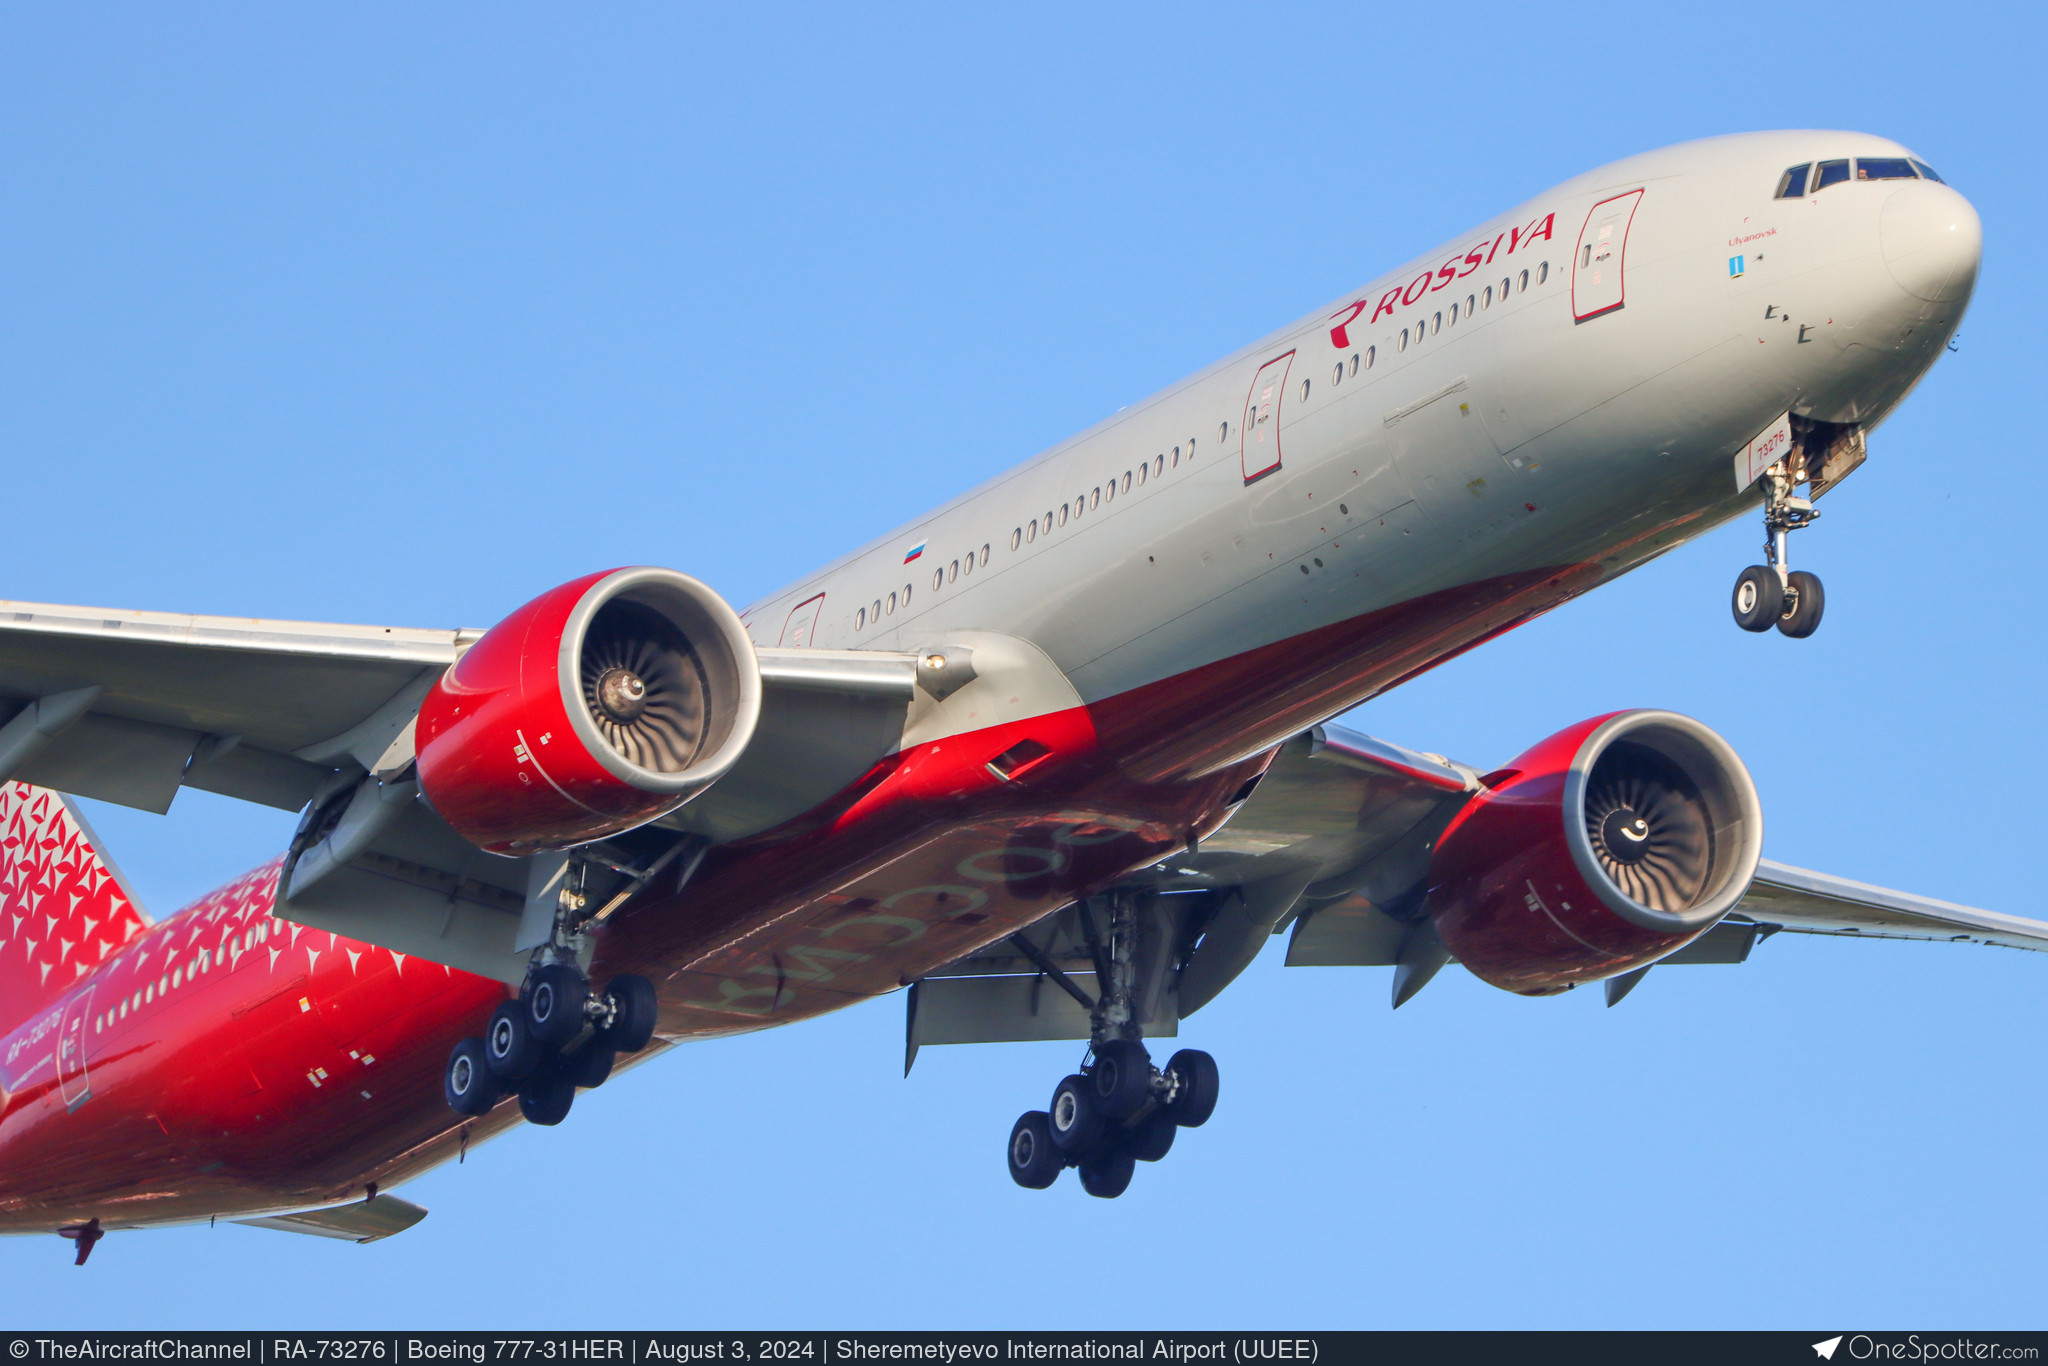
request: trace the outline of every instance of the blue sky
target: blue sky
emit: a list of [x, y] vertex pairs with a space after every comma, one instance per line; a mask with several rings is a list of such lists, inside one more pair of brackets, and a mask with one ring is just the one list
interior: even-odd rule
[[[1730, 526], [1353, 714], [1350, 725], [1489, 766], [1569, 722], [1626, 704], [1700, 716], [1742, 750], [1764, 795], [1771, 857], [2004, 911], [2048, 917], [2038, 872], [2044, 809], [2039, 273], [2042, 18], [2023, 6], [981, 7], [446, 6], [7, 6], [0, 19], [0, 598], [427, 626], [486, 624], [553, 583], [615, 563], [669, 564], [746, 602], [1540, 188], [1617, 156], [1711, 133], [1789, 126], [1860, 128], [1905, 140], [1977, 203], [1986, 266], [1962, 335], [1795, 550], [1829, 585], [1827, 625], [1805, 643], [1737, 631], [1725, 599], [1761, 532]], [[1977, 1327], [2040, 1322], [2048, 957], [1973, 947], [1779, 939], [1739, 967], [1663, 969], [1612, 1012], [1594, 991], [1531, 1002], [1450, 972], [1393, 1015], [1385, 969], [1281, 970], [1277, 947], [1182, 1032], [1222, 1064], [1219, 1112], [1114, 1203], [1010, 1185], [1001, 1141], [1075, 1059], [1067, 1044], [929, 1050], [902, 1080], [900, 996], [793, 1028], [675, 1051], [583, 1100], [561, 1129], [514, 1133], [405, 1190], [434, 1213], [407, 1235], [367, 1248], [240, 1228], [117, 1235], [79, 1272], [54, 1237], [0, 1241], [0, 1326], [91, 1327]], [[293, 818], [192, 792], [164, 819], [96, 805], [92, 817], [153, 909], [165, 913], [281, 848]]]

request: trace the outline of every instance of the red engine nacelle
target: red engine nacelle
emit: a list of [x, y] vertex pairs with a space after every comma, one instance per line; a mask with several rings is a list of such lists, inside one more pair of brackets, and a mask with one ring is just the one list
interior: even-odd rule
[[733, 766], [751, 738], [762, 698], [758, 661], [741, 621], [725, 602], [694, 578], [661, 568], [628, 568], [584, 577], [537, 597], [492, 628], [442, 676], [419, 709], [415, 740], [420, 787], [436, 812], [464, 837], [492, 852], [515, 854], [570, 846], [644, 824], [701, 792]]
[[1732, 910], [1751, 884], [1761, 854], [1761, 811], [1753, 782], [1733, 749], [1702, 724], [1671, 712], [1641, 710], [1596, 718], [1551, 736], [1497, 772], [1446, 828], [1431, 859], [1428, 906], [1444, 944], [1473, 973], [1494, 986], [1542, 996], [1647, 965], [1690, 942]]

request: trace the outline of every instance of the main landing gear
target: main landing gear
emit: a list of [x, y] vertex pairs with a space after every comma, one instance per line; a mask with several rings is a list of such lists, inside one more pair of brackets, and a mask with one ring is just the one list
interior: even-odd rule
[[618, 1054], [638, 1052], [650, 1042], [657, 1021], [654, 986], [644, 977], [622, 973], [595, 995], [573, 964], [550, 964], [533, 973], [517, 999], [503, 1002], [492, 1013], [483, 1038], [465, 1038], [451, 1051], [444, 1077], [444, 1095], [454, 1111], [469, 1116], [487, 1115], [505, 1095], [517, 1093], [522, 1117], [536, 1125], [556, 1125], [568, 1116], [577, 1088], [595, 1088], [607, 1079]]
[[534, 962], [517, 998], [500, 1003], [490, 1016], [483, 1038], [465, 1038], [452, 1049], [444, 1074], [444, 1095], [452, 1110], [467, 1116], [486, 1116], [507, 1094], [517, 1094], [522, 1116], [530, 1123], [553, 1126], [566, 1119], [578, 1088], [591, 1089], [606, 1081], [619, 1054], [639, 1052], [651, 1041], [658, 1017], [655, 987], [645, 977], [620, 973], [594, 993], [579, 963], [588, 921], [581, 866], [572, 865], [560, 892], [557, 919], [549, 942], [536, 950]]
[[1820, 578], [1807, 571], [1790, 571], [1787, 550], [1788, 533], [1808, 527], [1818, 516], [1809, 497], [1795, 496], [1796, 486], [1809, 481], [1818, 488], [1818, 468], [1809, 476], [1806, 454], [1796, 445], [1791, 454], [1771, 466], [1760, 479], [1765, 491], [1766, 564], [1747, 567], [1736, 580], [1731, 605], [1736, 623], [1749, 632], [1763, 632], [1774, 626], [1786, 637], [1804, 638], [1813, 634], [1820, 624], [1825, 600]]
[[1018, 1185], [1033, 1189], [1049, 1188], [1066, 1167], [1077, 1167], [1082, 1188], [1095, 1197], [1116, 1198], [1129, 1186], [1138, 1161], [1155, 1162], [1166, 1156], [1180, 1127], [1200, 1127], [1214, 1110], [1218, 1087], [1216, 1063], [1208, 1053], [1190, 1049], [1175, 1053], [1164, 1070], [1154, 1067], [1141, 1041], [1121, 1037], [1098, 1044], [1081, 1072], [1063, 1079], [1055, 1089], [1048, 1111], [1027, 1111], [1013, 1126], [1008, 1145], [1009, 1172]]
[[1008, 1170], [1018, 1185], [1035, 1190], [1050, 1187], [1066, 1167], [1077, 1167], [1083, 1190], [1098, 1198], [1115, 1198], [1125, 1191], [1139, 1162], [1157, 1162], [1168, 1154], [1179, 1128], [1200, 1127], [1212, 1114], [1218, 1094], [1218, 1068], [1209, 1053], [1190, 1049], [1176, 1052], [1163, 1070], [1154, 1065], [1141, 1039], [1135, 1009], [1137, 925], [1128, 899], [1114, 894], [1109, 899], [1109, 935], [1100, 937], [1091, 905], [1083, 901], [1077, 910], [1103, 992], [1092, 1002], [1048, 960], [1040, 965], [1064, 989], [1091, 1006], [1090, 1056], [1079, 1072], [1058, 1082], [1047, 1110], [1026, 1112], [1013, 1126], [1008, 1143]]

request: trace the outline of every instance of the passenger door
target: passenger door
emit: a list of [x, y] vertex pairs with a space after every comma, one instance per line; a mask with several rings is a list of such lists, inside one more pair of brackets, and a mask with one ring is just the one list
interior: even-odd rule
[[1575, 322], [1581, 323], [1620, 309], [1624, 306], [1624, 257], [1628, 230], [1644, 190], [1638, 189], [1601, 201], [1593, 207], [1583, 225], [1573, 263], [1572, 297]]
[[817, 625], [825, 595], [818, 594], [794, 607], [787, 620], [778, 644], [783, 647], [798, 648], [810, 647], [814, 642]]
[[74, 1110], [91, 1097], [87, 1068], [87, 1026], [92, 1017], [92, 1004], [96, 987], [89, 986], [70, 1001], [59, 1024], [55, 1049], [56, 1071], [61, 1097], [69, 1110]]
[[1249, 393], [1240, 429], [1241, 443], [1241, 460], [1244, 482], [1248, 484], [1281, 468], [1280, 416], [1285, 387], [1295, 352], [1290, 351], [1261, 365]]

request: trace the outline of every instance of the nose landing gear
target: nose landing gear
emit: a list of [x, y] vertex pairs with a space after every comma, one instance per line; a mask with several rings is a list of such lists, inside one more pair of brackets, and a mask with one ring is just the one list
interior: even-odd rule
[[1790, 571], [1787, 550], [1788, 534], [1807, 527], [1818, 517], [1809, 498], [1795, 496], [1794, 489], [1808, 480], [1804, 454], [1796, 444], [1790, 455], [1771, 466], [1761, 478], [1765, 493], [1764, 514], [1767, 564], [1747, 567], [1736, 580], [1731, 607], [1737, 624], [1750, 632], [1763, 632], [1775, 625], [1782, 635], [1792, 638], [1810, 637], [1819, 625], [1825, 600], [1818, 577], [1807, 571]]
[[[1092, 1039], [1089, 1059], [1078, 1073], [1064, 1078], [1055, 1089], [1048, 1110], [1027, 1112], [1014, 1123], [1008, 1143], [1008, 1165], [1013, 1181], [1029, 1189], [1047, 1189], [1067, 1166], [1078, 1168], [1082, 1189], [1098, 1198], [1116, 1198], [1128, 1187], [1138, 1161], [1155, 1162], [1167, 1156], [1178, 1129], [1198, 1127], [1209, 1119], [1217, 1099], [1218, 1075], [1213, 1057], [1198, 1050], [1180, 1050], [1163, 1069], [1154, 1066], [1141, 1038], [1134, 1008], [1136, 928], [1128, 899], [1111, 894], [1108, 940], [1097, 935], [1095, 917], [1086, 901], [1079, 906], [1079, 916], [1102, 990], [1090, 1006]], [[1083, 997], [1079, 988], [1048, 962], [1041, 965], [1066, 991]]]
[[[1826, 602], [1820, 578], [1807, 571], [1790, 571], [1787, 547], [1789, 533], [1809, 526], [1818, 516], [1812, 503], [1864, 462], [1866, 446], [1860, 427], [1793, 418], [1793, 441], [1787, 455], [1766, 469], [1757, 482], [1763, 487], [1767, 564], [1747, 567], [1736, 580], [1731, 605], [1737, 625], [1757, 633], [1774, 627], [1789, 638], [1807, 638], [1818, 629]], [[1808, 487], [1808, 497], [1798, 497], [1795, 491], [1802, 483]]]

